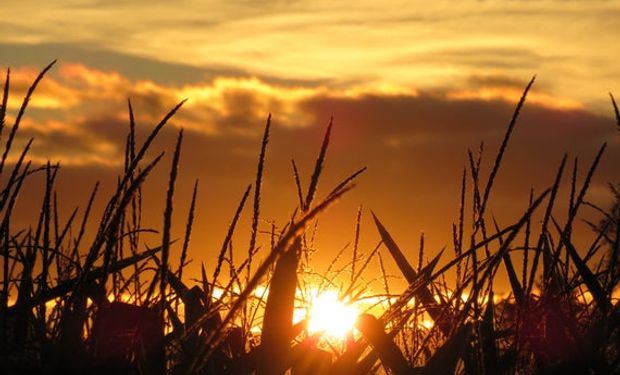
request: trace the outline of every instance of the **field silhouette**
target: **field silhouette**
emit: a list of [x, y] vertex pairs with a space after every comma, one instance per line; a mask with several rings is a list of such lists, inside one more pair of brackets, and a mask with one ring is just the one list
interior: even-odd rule
[[[339, 252], [324, 275], [312, 275], [309, 263], [318, 218], [329, 213], [329, 207], [346, 197], [366, 168], [355, 171], [330, 190], [321, 191], [318, 186], [329, 151], [332, 122], [327, 126], [307, 188], [302, 185], [296, 163], [291, 163], [299, 202], [283, 228], [272, 227], [270, 244], [257, 244], [264, 173], [272, 118], [268, 116], [259, 150], [256, 180], [245, 191], [231, 219], [215, 264], [202, 264], [200, 275], [189, 275], [183, 270], [192, 258], [190, 248], [199, 184], [194, 185], [183, 238], [173, 239], [171, 233], [179, 161], [183, 156], [183, 130], [179, 130], [170, 165], [165, 165], [164, 153], [152, 150], [154, 139], [185, 103], [181, 102], [166, 114], [141, 144], [136, 140], [134, 114], [130, 101], [124, 169], [102, 213], [91, 210], [99, 189], [96, 184], [82, 210], [74, 210], [66, 222], [59, 222], [54, 181], [63, 177], [60, 165], [35, 166], [27, 159], [32, 140], [22, 149], [14, 150], [13, 143], [32, 95], [54, 62], [40, 73], [29, 89], [11, 127], [6, 122], [11, 73], [6, 74], [0, 116], [0, 135], [4, 145], [0, 167], [0, 252], [2, 259], [0, 315], [0, 371], [4, 374], [74, 373], [179, 374], [464, 374], [620, 374], [620, 307], [617, 294], [620, 277], [620, 192], [614, 183], [609, 185], [616, 202], [610, 207], [596, 207], [585, 198], [607, 144], [592, 158], [581, 182], [576, 161], [571, 171], [566, 154], [544, 191], [532, 195], [525, 211], [513, 222], [502, 227], [489, 212], [488, 203], [505, 154], [534, 79], [527, 84], [490, 166], [482, 165], [482, 152], [469, 154], [461, 182], [460, 211], [453, 227], [452, 245], [428, 260], [421, 237], [417, 260], [405, 254], [388, 228], [373, 211], [358, 210], [351, 259], [344, 267], [336, 264], [344, 252]], [[326, 292], [335, 285], [331, 280], [345, 276], [348, 285], [335, 291], [335, 306], [357, 306], [358, 313], [344, 337], [329, 337], [329, 332], [310, 328], [311, 315], [298, 318], [295, 312], [312, 303], [302, 291]], [[155, 230], [162, 241], [149, 249], [140, 237], [154, 230], [142, 226], [143, 188], [154, 168], [168, 168], [169, 176], [161, 227]], [[10, 221], [21, 190], [35, 175], [44, 175], [44, 194], [40, 211], [31, 213], [37, 225], [29, 228], [16, 228]], [[232, 241], [242, 211], [252, 210], [250, 241], [245, 259], [232, 259]], [[589, 247], [576, 246], [571, 233], [585, 206], [598, 210], [600, 220], [590, 223], [592, 234]], [[379, 261], [384, 293], [372, 296], [375, 303], [363, 309], [361, 302], [371, 297], [362, 277], [370, 261]], [[362, 215], [370, 215], [381, 240], [375, 249], [364, 255], [358, 247]], [[409, 287], [402, 293], [393, 293], [382, 259], [390, 254]], [[557, 212], [558, 190], [563, 183], [570, 187], [569, 213], [560, 220]], [[506, 273], [511, 293], [505, 298], [497, 298], [497, 274]], [[180, 259], [171, 260], [172, 245], [181, 247]], [[620, 130], [620, 113], [612, 95], [612, 107]], [[445, 281], [448, 273], [456, 275], [453, 285]], [[9, 152], [19, 155], [15, 162], [8, 163]], [[488, 177], [483, 180], [480, 171], [489, 167]], [[262, 257], [255, 255], [262, 245]]]

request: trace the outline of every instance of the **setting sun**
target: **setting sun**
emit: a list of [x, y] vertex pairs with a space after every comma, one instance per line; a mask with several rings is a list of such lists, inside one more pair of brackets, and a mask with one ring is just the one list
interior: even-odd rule
[[338, 295], [334, 292], [323, 292], [312, 301], [309, 313], [308, 328], [309, 333], [323, 333], [334, 338], [342, 339], [351, 331], [359, 314], [359, 312], [356, 307], [339, 300]]

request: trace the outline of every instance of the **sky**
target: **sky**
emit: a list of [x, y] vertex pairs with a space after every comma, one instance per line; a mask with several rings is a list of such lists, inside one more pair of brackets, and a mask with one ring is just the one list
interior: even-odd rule
[[[325, 128], [333, 115], [334, 129], [319, 195], [323, 198], [340, 180], [363, 166], [368, 167], [355, 189], [319, 221], [316, 262], [319, 269], [352, 240], [357, 207], [363, 205], [362, 251], [369, 252], [379, 239], [370, 219], [370, 209], [378, 215], [408, 255], [416, 254], [420, 233], [424, 233], [429, 257], [452, 242], [451, 229], [458, 215], [460, 182], [469, 149], [475, 152], [484, 141], [482, 178], [488, 176], [493, 159], [519, 97], [531, 76], [537, 76], [497, 179], [489, 208], [502, 226], [514, 222], [525, 209], [531, 189], [539, 192], [550, 185], [564, 153], [579, 158], [580, 178], [604, 141], [609, 145], [587, 199], [603, 206], [612, 204], [607, 182], [617, 183], [617, 162], [620, 156], [620, 135], [615, 129], [608, 92], [620, 94], [620, 68], [617, 42], [620, 37], [620, 1], [393, 1], [381, 4], [375, 1], [340, 2], [332, 1], [27, 1], [3, 0], [0, 22], [0, 69], [11, 68], [10, 120], [15, 116], [27, 87], [45, 65], [56, 58], [58, 62], [36, 92], [16, 140], [18, 147], [35, 137], [30, 157], [35, 164], [60, 161], [62, 169], [57, 185], [64, 218], [77, 206], [83, 207], [96, 179], [110, 191], [122, 169], [124, 143], [128, 128], [127, 99], [131, 99], [136, 115], [139, 140], [181, 99], [189, 99], [154, 146], [171, 154], [178, 128], [185, 128], [173, 232], [181, 236], [195, 178], [201, 180], [196, 225], [191, 251], [195, 267], [201, 260], [211, 265], [246, 186], [253, 183], [261, 137], [269, 112], [273, 116], [263, 193], [261, 230], [268, 230], [273, 220], [282, 227], [296, 206], [296, 192], [291, 170], [291, 158], [299, 164], [303, 185], [307, 186]], [[169, 157], [153, 175], [146, 191], [145, 221], [160, 227]], [[40, 189], [29, 187], [20, 203], [19, 223], [27, 228], [40, 204]], [[247, 247], [249, 209], [244, 215], [234, 244], [241, 254]], [[268, 235], [260, 234], [259, 243], [268, 244]], [[157, 237], [149, 238], [147, 245], [155, 245]], [[393, 263], [387, 267], [397, 275]]]

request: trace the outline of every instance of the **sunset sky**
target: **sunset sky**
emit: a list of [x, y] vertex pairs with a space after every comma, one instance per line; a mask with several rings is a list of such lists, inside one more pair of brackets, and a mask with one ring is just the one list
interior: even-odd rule
[[[127, 97], [133, 101], [141, 139], [171, 107], [184, 98], [190, 99], [165, 131], [156, 149], [171, 151], [178, 127], [186, 130], [177, 195], [175, 234], [181, 234], [194, 180], [200, 178], [199, 210], [191, 256], [196, 262], [213, 260], [246, 185], [253, 183], [261, 137], [268, 113], [273, 113], [273, 127], [267, 157], [261, 229], [268, 229], [270, 219], [285, 225], [297, 202], [290, 164], [291, 157], [300, 164], [303, 183], [307, 185], [326, 125], [333, 114], [334, 128], [325, 173], [318, 190], [321, 198], [345, 176], [364, 166], [369, 166], [355, 190], [319, 221], [319, 265], [352, 240], [357, 206], [364, 206], [363, 251], [369, 251], [379, 238], [369, 217], [372, 208], [408, 254], [416, 254], [419, 232], [425, 232], [429, 255], [451, 243], [451, 227], [458, 215], [458, 193], [468, 148], [475, 150], [484, 140], [483, 179], [487, 177], [495, 153], [521, 93], [533, 74], [537, 76], [491, 197], [490, 209], [502, 225], [513, 223], [527, 206], [530, 187], [540, 192], [551, 183], [564, 152], [580, 159], [580, 179], [603, 141], [609, 145], [588, 199], [604, 206], [611, 203], [606, 182], [618, 182], [620, 135], [615, 129], [608, 92], [620, 97], [620, 1], [359, 1], [352, 3], [329, 1], [33, 1], [2, 0], [0, 23], [0, 68], [11, 67], [10, 119], [14, 118], [25, 91], [40, 69], [56, 58], [58, 62], [35, 95], [16, 143], [23, 146], [30, 137], [36, 138], [30, 157], [37, 165], [49, 160], [62, 162], [58, 188], [65, 218], [76, 205], [83, 207], [94, 182], [99, 179], [111, 188], [122, 168], [124, 142], [127, 131]], [[166, 159], [147, 186], [147, 222], [159, 227], [170, 160]], [[20, 222], [25, 228], [40, 205], [40, 191], [31, 188], [20, 203]], [[241, 253], [247, 250], [250, 210], [246, 211], [235, 246]], [[268, 235], [258, 239], [267, 245]], [[157, 236], [147, 243], [155, 246]]]

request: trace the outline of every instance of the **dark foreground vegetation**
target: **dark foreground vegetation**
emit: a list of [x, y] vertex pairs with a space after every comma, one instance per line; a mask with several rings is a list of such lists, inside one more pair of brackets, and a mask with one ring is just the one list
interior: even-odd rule
[[[452, 247], [426, 262], [422, 245], [417, 260], [408, 259], [378, 217], [372, 214], [381, 243], [365, 256], [358, 249], [361, 210], [357, 219], [352, 261], [343, 269], [330, 269], [323, 277], [346, 273], [351, 284], [340, 291], [342, 300], [356, 301], [367, 291], [359, 278], [372, 258], [391, 255], [409, 286], [402, 294], [391, 293], [384, 273], [387, 299], [379, 313], [362, 313], [348, 339], [339, 345], [326, 344], [317, 334], [309, 334], [304, 321], [293, 324], [295, 299], [310, 247], [311, 229], [319, 216], [350, 190], [362, 168], [326, 194], [316, 192], [330, 140], [331, 124], [327, 128], [308, 188], [303, 188], [294, 162], [293, 167], [299, 202], [287, 225], [272, 229], [270, 246], [263, 246], [260, 262], [256, 256], [263, 173], [270, 128], [269, 118], [260, 149], [255, 183], [243, 195], [221, 247], [217, 264], [204, 265], [198, 279], [184, 273], [195, 213], [196, 183], [182, 238], [176, 241], [170, 235], [175, 185], [183, 138], [181, 130], [172, 154], [168, 186], [157, 248], [146, 248], [140, 237], [154, 230], [141, 226], [142, 188], [153, 168], [162, 168], [162, 154], [147, 160], [152, 142], [183, 103], [172, 109], [141, 144], [136, 139], [131, 103], [123, 174], [100, 215], [90, 211], [98, 191], [97, 185], [82, 209], [73, 211], [66, 222], [59, 222], [54, 182], [63, 175], [58, 165], [35, 166], [27, 161], [31, 142], [20, 151], [11, 148], [31, 95], [51, 64], [34, 80], [10, 129], [5, 123], [11, 75], [6, 74], [0, 116], [0, 133], [4, 148], [0, 165], [0, 255], [3, 261], [0, 284], [0, 374], [35, 373], [222, 374], [362, 374], [371, 373], [416, 374], [620, 374], [620, 305], [613, 295], [620, 278], [620, 206], [596, 207], [585, 197], [606, 145], [593, 158], [582, 182], [577, 177], [577, 162], [571, 170], [565, 156], [544, 192], [533, 194], [522, 215], [503, 227], [487, 211], [492, 186], [533, 79], [525, 90], [483, 182], [481, 152], [470, 153], [462, 180], [460, 213], [454, 223]], [[19, 193], [35, 174], [45, 175], [44, 197], [33, 228], [16, 228], [11, 221]], [[247, 259], [232, 259], [232, 239], [239, 216], [248, 201], [253, 213]], [[592, 242], [583, 248], [574, 244], [571, 231], [586, 205], [598, 211], [599, 220], [592, 223]], [[507, 274], [511, 291], [508, 299], [494, 299], [494, 283], [500, 273]], [[571, 187], [567, 215], [558, 220], [558, 190], [562, 183]], [[181, 259], [170, 262], [171, 244], [181, 249]], [[257, 288], [270, 283], [269, 295], [255, 293]], [[435, 323], [427, 327], [417, 324], [423, 316]], [[7, 163], [9, 152], [19, 155], [15, 163]], [[620, 202], [619, 190], [610, 184], [616, 202]], [[446, 283], [446, 274], [456, 275], [454, 285]], [[612, 96], [612, 101], [620, 131], [620, 117]], [[258, 318], [260, 333], [252, 330]]]

